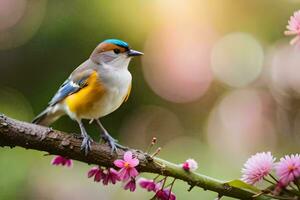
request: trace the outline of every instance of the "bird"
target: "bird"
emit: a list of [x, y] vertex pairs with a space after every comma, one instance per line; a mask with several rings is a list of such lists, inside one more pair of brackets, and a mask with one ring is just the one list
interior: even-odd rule
[[89, 58], [77, 67], [60, 87], [43, 111], [33, 119], [32, 123], [45, 126], [49, 126], [64, 115], [68, 115], [70, 118], [78, 123], [81, 133], [82, 139], [81, 149], [87, 155], [91, 150], [91, 145], [92, 139], [87, 132], [82, 121], [85, 120], [95, 121], [100, 130], [102, 139], [110, 145], [112, 152], [121, 146], [108, 132], [101, 123], [100, 118], [110, 114], [119, 108], [128, 98], [130, 94], [132, 83], [132, 76], [128, 68], [130, 62], [133, 57], [144, 55], [144, 53], [131, 49], [127, 42], [117, 39], [107, 39], [96, 46]]

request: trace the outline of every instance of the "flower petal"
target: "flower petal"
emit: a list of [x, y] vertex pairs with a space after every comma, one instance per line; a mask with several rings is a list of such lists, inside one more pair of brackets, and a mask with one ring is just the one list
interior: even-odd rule
[[101, 171], [97, 171], [95, 174], [94, 179], [95, 182], [100, 182], [103, 177], [103, 175]]
[[137, 170], [135, 168], [131, 168], [127, 170], [129, 170], [129, 173], [130, 177], [135, 177], [139, 174]]
[[90, 178], [95, 175], [98, 170], [98, 167], [94, 167], [88, 171], [88, 178]]
[[131, 167], [135, 167], [139, 164], [139, 160], [136, 158], [134, 158], [129, 162]]
[[114, 165], [117, 167], [122, 168], [124, 167], [124, 163], [126, 163], [122, 160], [119, 159], [114, 161]]
[[119, 172], [119, 176], [122, 181], [125, 181], [129, 179], [130, 177], [128, 170], [126, 168], [122, 168]]
[[127, 151], [126, 153], [125, 151], [124, 157], [124, 161], [129, 162], [131, 162], [132, 158], [132, 152], [131, 151]]
[[73, 165], [73, 160], [69, 159], [67, 159], [66, 162], [67, 167], [72, 167]]
[[128, 183], [125, 184], [124, 189], [127, 190], [129, 189], [131, 192], [134, 192], [136, 188], [136, 183], [135, 179], [130, 180]]

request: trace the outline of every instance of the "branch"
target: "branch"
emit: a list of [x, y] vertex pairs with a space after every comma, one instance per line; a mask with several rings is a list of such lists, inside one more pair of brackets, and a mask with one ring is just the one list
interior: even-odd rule
[[[12, 147], [19, 146], [28, 149], [32, 149], [49, 152], [50, 154], [59, 155], [89, 164], [93, 164], [108, 167], [113, 167], [113, 161], [118, 158], [123, 158], [124, 150], [118, 150], [118, 152], [111, 155], [111, 151], [109, 146], [105, 144], [101, 144], [94, 142], [92, 144], [92, 151], [86, 156], [81, 152], [80, 148], [82, 140], [76, 135], [54, 130], [50, 128], [37, 125], [25, 122], [18, 121], [7, 117], [3, 115], [0, 115], [0, 146], [7, 146]], [[133, 152], [140, 161], [138, 168], [139, 172], [144, 172], [153, 173], [176, 178], [188, 183], [191, 187], [197, 187], [216, 192], [221, 196], [227, 196], [242, 199], [255, 199], [252, 197], [254, 193], [235, 187], [230, 186], [225, 182], [198, 173], [186, 172], [180, 166], [158, 158], [152, 158], [147, 154], [139, 150], [128, 149]], [[268, 197], [262, 195], [256, 198], [260, 200], [269, 199]]]

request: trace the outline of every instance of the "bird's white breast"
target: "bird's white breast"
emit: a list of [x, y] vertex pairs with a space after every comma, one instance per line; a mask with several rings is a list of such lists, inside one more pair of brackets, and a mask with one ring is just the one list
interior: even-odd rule
[[105, 94], [98, 101], [94, 103], [93, 108], [91, 113], [87, 113], [87, 116], [83, 116], [83, 118], [91, 119], [94, 118], [98, 118], [102, 117], [111, 113], [121, 106], [121, 105], [124, 101], [125, 97], [126, 97], [131, 86], [131, 82], [132, 78], [131, 74], [128, 70], [127, 68], [108, 68], [106, 69], [101, 69], [99, 73], [102, 84], [104, 84], [105, 88]]

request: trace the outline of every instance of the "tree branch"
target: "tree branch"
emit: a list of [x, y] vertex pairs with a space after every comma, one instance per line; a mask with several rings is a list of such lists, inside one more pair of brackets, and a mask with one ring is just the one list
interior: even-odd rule
[[[111, 151], [109, 146], [105, 144], [101, 144], [94, 142], [92, 144], [92, 151], [86, 156], [81, 152], [80, 148], [82, 140], [76, 135], [54, 130], [50, 128], [45, 127], [25, 122], [18, 121], [7, 117], [3, 115], [0, 115], [0, 146], [8, 146], [12, 147], [19, 146], [28, 149], [32, 149], [49, 152], [50, 154], [59, 155], [89, 164], [93, 164], [108, 167], [113, 167], [113, 161], [118, 158], [123, 158], [124, 150], [118, 150], [118, 152], [111, 155]], [[139, 150], [130, 149], [140, 161], [138, 168], [139, 172], [148, 172], [176, 178], [186, 182], [192, 187], [197, 187], [216, 192], [221, 196], [227, 196], [242, 199], [255, 199], [252, 197], [254, 193], [238, 188], [231, 186], [225, 182], [201, 174], [184, 171], [180, 166], [158, 158], [152, 158], [147, 154]], [[262, 195], [256, 198], [260, 200], [269, 199], [268, 197]]]

